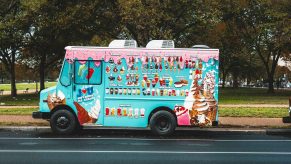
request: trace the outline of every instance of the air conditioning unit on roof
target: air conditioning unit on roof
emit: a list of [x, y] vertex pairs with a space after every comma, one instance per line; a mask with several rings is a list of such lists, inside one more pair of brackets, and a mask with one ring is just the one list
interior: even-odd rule
[[134, 40], [114, 40], [112, 41], [111, 41], [108, 47], [113, 48], [137, 48], [137, 42]]
[[159, 48], [172, 48], [176, 47], [174, 45], [174, 41], [172, 40], [153, 40], [149, 42], [148, 43], [146, 46], [146, 48], [158, 49]]

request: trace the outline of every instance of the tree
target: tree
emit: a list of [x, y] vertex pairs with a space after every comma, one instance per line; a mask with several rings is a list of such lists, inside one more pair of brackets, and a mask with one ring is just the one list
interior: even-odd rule
[[165, 0], [151, 1], [135, 0], [133, 1], [119, 0], [121, 23], [122, 32], [119, 37], [127, 38], [131, 38], [136, 40], [140, 46], [145, 46], [151, 39], [167, 39], [174, 40], [177, 46], [182, 47], [189, 47], [195, 44], [204, 42], [206, 39], [203, 37], [207, 30], [214, 26], [216, 13], [215, 7], [218, 2], [206, 1], [189, 1], [183, 0], [178, 3], [174, 1], [163, 1]]
[[269, 85], [268, 90], [269, 94], [274, 92], [274, 88], [273, 84], [274, 80], [274, 76], [278, 61], [283, 55], [289, 52], [290, 54], [290, 38], [291, 32], [290, 5], [290, 1], [279, 1], [253, 0], [248, 0], [244, 7], [242, 6], [236, 16], [238, 23], [238, 27], [240, 30], [240, 34], [245, 44], [249, 49], [253, 50], [256, 55], [260, 58], [265, 68], [266, 73], [268, 78], [268, 83]]
[[104, 38], [116, 36], [119, 30], [116, 30], [116, 26], [118, 18], [115, 18], [114, 12], [116, 8], [114, 2], [107, 2], [90, 0], [86, 1], [68, 1], [55, 0], [51, 1], [27, 1], [23, 4], [26, 9], [26, 16], [29, 20], [30, 24], [30, 29], [27, 34], [27, 39], [25, 48], [23, 50], [24, 58], [28, 59], [28, 64], [32, 64], [39, 69], [40, 85], [40, 90], [45, 89], [44, 82], [46, 71], [50, 68], [55, 67], [56, 63], [60, 62], [64, 55], [64, 47], [71, 44], [88, 45], [96, 42], [97, 38]]
[[3, 64], [5, 69], [9, 75], [10, 79], [11, 87], [11, 96], [14, 97], [17, 95], [15, 80], [15, 64], [18, 53], [19, 55], [19, 50], [22, 45], [23, 37], [25, 31], [26, 31], [27, 27], [26, 23], [23, 19], [22, 14], [22, 9], [18, 0], [13, 0], [11, 1], [1, 1], [0, 14], [0, 59]]

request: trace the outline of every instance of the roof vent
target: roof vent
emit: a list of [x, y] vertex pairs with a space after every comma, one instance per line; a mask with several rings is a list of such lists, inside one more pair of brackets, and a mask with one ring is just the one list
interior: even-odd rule
[[172, 40], [153, 40], [149, 42], [146, 46], [146, 48], [154, 48], [152, 49], [161, 48], [174, 48], [174, 41]]
[[192, 48], [199, 49], [210, 49], [210, 47], [206, 45], [195, 45], [193, 46], [192, 47]]
[[115, 40], [111, 41], [111, 42], [108, 47], [113, 48], [136, 48], [137, 46], [137, 42], [134, 40]]

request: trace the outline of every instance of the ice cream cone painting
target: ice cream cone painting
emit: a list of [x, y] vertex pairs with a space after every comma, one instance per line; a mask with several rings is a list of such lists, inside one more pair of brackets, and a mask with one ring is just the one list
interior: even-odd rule
[[74, 102], [74, 104], [77, 110], [79, 123], [82, 125], [86, 123], [96, 123], [98, 119], [100, 111], [100, 102], [101, 101], [97, 100], [95, 106], [91, 107], [91, 110], [90, 108], [89, 112], [82, 106], [77, 102]]
[[191, 85], [184, 101], [184, 105], [180, 105], [175, 107], [174, 111], [175, 111], [177, 117], [178, 125], [191, 125], [200, 126], [211, 125], [213, 121], [216, 121], [217, 109], [217, 101], [214, 97], [215, 79], [213, 72], [207, 72], [202, 80], [201, 81], [200, 76], [193, 76], [192, 83]]
[[66, 104], [66, 99], [64, 93], [59, 90], [57, 94], [56, 93], [50, 94], [48, 94], [47, 99], [47, 103], [50, 110], [51, 110], [57, 106], [62, 104]]

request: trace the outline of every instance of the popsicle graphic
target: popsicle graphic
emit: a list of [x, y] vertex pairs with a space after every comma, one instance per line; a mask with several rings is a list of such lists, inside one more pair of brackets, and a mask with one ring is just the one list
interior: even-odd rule
[[87, 73], [86, 79], [90, 79], [92, 76], [94, 72], [94, 69], [93, 68], [89, 68], [88, 71], [88, 75]]
[[79, 68], [78, 72], [78, 76], [82, 76], [84, 70], [86, 69], [86, 65], [84, 64], [82, 65], [80, 65]]

